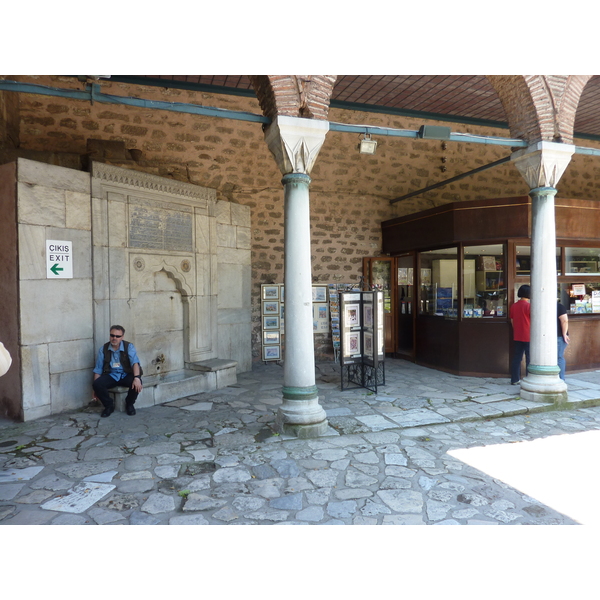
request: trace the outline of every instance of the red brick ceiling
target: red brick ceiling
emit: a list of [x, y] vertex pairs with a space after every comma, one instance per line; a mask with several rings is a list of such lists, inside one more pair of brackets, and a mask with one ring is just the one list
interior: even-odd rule
[[[496, 121], [506, 124], [506, 117], [499, 99], [492, 87], [484, 76], [466, 75], [340, 75], [334, 87], [332, 101], [376, 107], [380, 110], [407, 110], [461, 118]], [[600, 137], [600, 76], [594, 76], [585, 88], [580, 101], [575, 123], [575, 133]], [[242, 90], [253, 90], [247, 75], [156, 75], [147, 77], [185, 83], [234, 88]]]

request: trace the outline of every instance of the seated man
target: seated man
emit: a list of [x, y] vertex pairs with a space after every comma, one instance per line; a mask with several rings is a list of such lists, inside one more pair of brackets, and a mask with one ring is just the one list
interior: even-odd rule
[[122, 340], [125, 330], [121, 325], [113, 325], [110, 329], [110, 340], [99, 349], [95, 366], [93, 370], [94, 374], [93, 388], [94, 394], [102, 403], [105, 408], [100, 417], [109, 417], [114, 410], [114, 403], [109, 394], [108, 390], [116, 386], [122, 386], [130, 389], [126, 398], [126, 413], [131, 416], [136, 414], [134, 404], [143, 387], [141, 377], [142, 371], [135, 347], [132, 343]]

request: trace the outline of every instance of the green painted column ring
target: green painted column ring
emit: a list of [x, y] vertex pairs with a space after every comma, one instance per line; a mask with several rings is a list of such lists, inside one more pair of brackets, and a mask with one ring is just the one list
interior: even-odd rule
[[308, 187], [312, 181], [309, 175], [302, 173], [290, 173], [283, 176], [282, 181], [283, 186], [296, 184], [297, 185], [302, 185]]
[[529, 195], [532, 196], [553, 196], [557, 193], [557, 189], [553, 187], [541, 186], [543, 187], [534, 188], [530, 190]]
[[529, 364], [527, 368], [527, 371], [532, 374], [539, 375], [555, 375], [560, 373], [560, 368], [557, 366], [542, 366]]
[[306, 401], [311, 400], [318, 397], [318, 389], [316, 385], [312, 386], [300, 387], [283, 386], [283, 398], [287, 400], [297, 400]]

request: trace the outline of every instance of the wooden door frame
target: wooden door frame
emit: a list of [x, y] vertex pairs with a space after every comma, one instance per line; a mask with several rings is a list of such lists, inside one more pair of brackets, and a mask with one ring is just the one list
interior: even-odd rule
[[390, 339], [391, 349], [386, 344], [385, 352], [391, 354], [396, 354], [397, 344], [397, 334], [398, 336], [397, 325], [397, 261], [396, 257], [388, 256], [376, 256], [372, 257], [363, 257], [363, 290], [367, 291], [371, 290], [372, 280], [372, 270], [371, 265], [373, 261], [390, 262], [390, 313], [391, 331]]

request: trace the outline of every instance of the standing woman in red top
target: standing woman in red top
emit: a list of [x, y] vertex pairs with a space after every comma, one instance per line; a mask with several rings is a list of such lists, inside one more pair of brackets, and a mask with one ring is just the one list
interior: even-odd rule
[[511, 306], [509, 315], [513, 329], [514, 349], [514, 353], [511, 365], [511, 384], [518, 384], [520, 381], [521, 367], [522, 358], [524, 353], [526, 360], [526, 367], [528, 367], [530, 362], [530, 285], [522, 285], [518, 291], [519, 301], [515, 303]]

